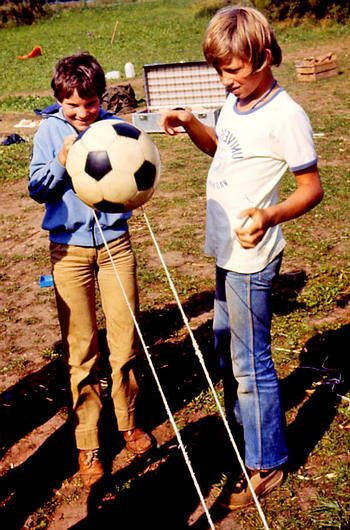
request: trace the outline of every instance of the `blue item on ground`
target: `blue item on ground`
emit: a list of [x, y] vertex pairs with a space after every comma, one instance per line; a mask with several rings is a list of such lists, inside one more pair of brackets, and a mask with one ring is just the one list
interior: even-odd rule
[[39, 281], [40, 287], [46, 287], [53, 286], [54, 284], [52, 275], [41, 275]]
[[10, 135], [6, 137], [6, 139], [1, 142], [1, 145], [9, 145], [21, 143], [24, 143], [25, 141], [22, 137], [15, 133]]

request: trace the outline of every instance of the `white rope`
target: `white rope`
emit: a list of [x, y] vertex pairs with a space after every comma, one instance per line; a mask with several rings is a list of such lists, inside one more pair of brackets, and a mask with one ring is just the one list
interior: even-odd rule
[[185, 460], [205, 513], [211, 529], [215, 530], [215, 528], [209, 512], [193, 469], [175, 421], [165, 396], [163, 391], [152, 361], [137, 321], [131, 306], [117, 270], [112, 256], [95, 211], [93, 209], [93, 213], [99, 230], [103, 241], [122, 292], [127, 305], [133, 320], [141, 342], [159, 391], [160, 393], [170, 421], [172, 425]]
[[213, 384], [205, 364], [203, 357], [188, 321], [187, 317], [184, 311], [177, 292], [168, 270], [148, 219], [144, 207], [142, 206], [142, 211], [147, 225], [158, 254], [167, 276], [169, 284], [171, 288], [188, 331], [196, 354], [199, 360], [204, 372], [218, 409], [239, 462], [245, 477], [263, 524], [266, 530], [269, 530], [266, 519], [252, 485], [248, 474], [231, 431]]

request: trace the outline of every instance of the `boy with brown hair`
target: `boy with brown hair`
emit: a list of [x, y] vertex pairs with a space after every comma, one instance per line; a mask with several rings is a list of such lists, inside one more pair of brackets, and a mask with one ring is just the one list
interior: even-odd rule
[[[136, 454], [145, 454], [152, 446], [152, 438], [135, 424], [135, 402], [139, 389], [132, 369], [138, 352], [138, 341], [132, 316], [126, 303], [94, 218], [92, 209], [81, 201], [74, 192], [65, 167], [69, 149], [77, 136], [95, 121], [116, 118], [100, 108], [100, 99], [106, 88], [104, 72], [95, 58], [86, 52], [61, 59], [56, 65], [51, 84], [57, 104], [43, 112], [44, 119], [35, 136], [29, 178], [29, 192], [31, 197], [39, 203], [45, 203], [46, 209], [42, 227], [49, 231], [51, 260], [58, 312], [64, 348], [69, 366], [76, 442], [79, 453], [79, 468], [84, 485], [88, 489], [102, 477], [104, 472], [99, 453], [100, 442], [98, 426], [101, 409], [100, 389], [97, 366], [99, 357], [95, 299], [95, 281], [97, 281], [101, 296], [102, 306], [106, 319], [107, 338], [112, 382], [111, 392], [119, 430], [123, 432], [128, 449]], [[119, 214], [97, 212], [97, 216], [131, 307], [135, 315], [138, 309], [138, 294], [136, 280], [136, 263], [129, 236], [128, 223], [131, 213]]]
[[[197, 146], [213, 158], [207, 181], [207, 210], [205, 252], [216, 258], [216, 285], [213, 326], [216, 350], [222, 367], [226, 413], [233, 427], [243, 426], [245, 462], [252, 486], [257, 496], [262, 498], [283, 481], [282, 465], [286, 463], [288, 456], [284, 433], [278, 381], [271, 356], [270, 337], [271, 320], [270, 297], [272, 286], [280, 268], [285, 241], [279, 224], [304, 214], [315, 206], [323, 197], [310, 123], [304, 111], [285, 91], [274, 78], [271, 67], [280, 65], [282, 54], [274, 33], [263, 15], [252, 8], [230, 6], [218, 11], [210, 22], [205, 35], [203, 48], [206, 61], [215, 67], [228, 95], [214, 129], [198, 121], [192, 113], [183, 110], [165, 111], [162, 122], [166, 134], [175, 134], [178, 126], [182, 126]], [[243, 472], [223, 494], [219, 502], [233, 510], [252, 504], [253, 498]], [[283, 175], [288, 168], [295, 174], [297, 189], [284, 201], [278, 203], [278, 188]]]

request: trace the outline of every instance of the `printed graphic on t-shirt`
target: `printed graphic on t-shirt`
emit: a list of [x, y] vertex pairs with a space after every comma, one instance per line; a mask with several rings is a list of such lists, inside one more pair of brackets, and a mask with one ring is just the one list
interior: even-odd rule
[[225, 129], [220, 130], [219, 135], [219, 141], [224, 143], [225, 144], [229, 147], [232, 159], [239, 159], [243, 158], [243, 155], [241, 147], [238, 140], [234, 134], [227, 128]]
[[214, 189], [219, 189], [228, 186], [227, 180], [223, 177], [226, 173], [225, 171], [227, 164], [227, 146], [220, 145], [217, 150], [214, 157], [210, 170], [210, 174], [211, 178], [209, 179], [208, 184]]

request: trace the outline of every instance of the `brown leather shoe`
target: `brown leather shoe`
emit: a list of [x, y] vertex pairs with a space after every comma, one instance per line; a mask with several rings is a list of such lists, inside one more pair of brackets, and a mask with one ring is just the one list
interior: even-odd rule
[[90, 490], [92, 486], [100, 480], [103, 476], [104, 472], [102, 464], [99, 459], [99, 449], [93, 449], [91, 450], [80, 450], [78, 459], [79, 461], [79, 465], [80, 475], [86, 490]]
[[151, 436], [144, 431], [140, 428], [136, 428], [131, 430], [123, 432], [124, 439], [126, 442], [126, 448], [133, 453], [137, 455], [141, 455], [145, 453], [150, 450], [153, 446], [153, 442]]
[[[218, 499], [219, 504], [231, 510], [236, 510], [250, 505], [254, 503], [254, 500], [246, 479], [243, 472], [238, 478], [234, 487], [230, 492], [226, 487]], [[276, 468], [268, 471], [252, 471], [248, 470], [252, 487], [256, 495], [259, 499], [267, 495], [282, 483], [284, 478], [284, 474], [281, 468]]]

